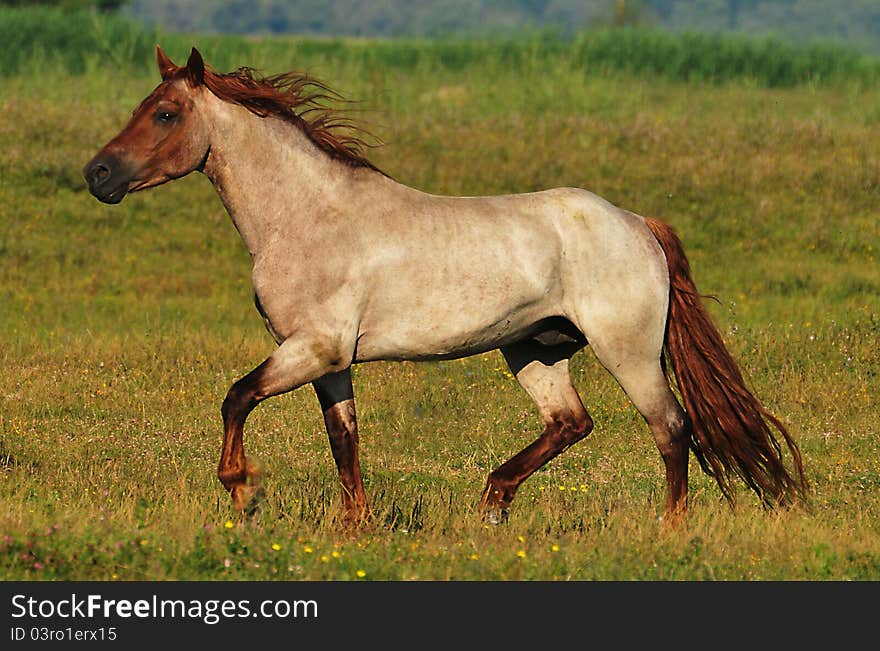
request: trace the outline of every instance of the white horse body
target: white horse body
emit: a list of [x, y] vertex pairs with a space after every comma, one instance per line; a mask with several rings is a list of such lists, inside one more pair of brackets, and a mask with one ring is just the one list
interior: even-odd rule
[[326, 157], [298, 128], [278, 118], [259, 118], [240, 106], [221, 101], [206, 91], [211, 123], [224, 126], [212, 129], [211, 151], [204, 168], [254, 257], [253, 286], [271, 331], [280, 343], [302, 331], [323, 332], [348, 362], [455, 357], [493, 349], [526, 337], [544, 319], [560, 316], [570, 321], [591, 341], [603, 332], [626, 327], [627, 320], [638, 330], [647, 330], [657, 358], [662, 348], [669, 274], [663, 252], [642, 219], [583, 189], [567, 188], [493, 197], [450, 197], [425, 194], [369, 169], [352, 167]]

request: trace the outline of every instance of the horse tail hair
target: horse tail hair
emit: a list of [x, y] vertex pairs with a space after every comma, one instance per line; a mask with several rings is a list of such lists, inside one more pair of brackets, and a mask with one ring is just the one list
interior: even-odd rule
[[[668, 264], [670, 283], [669, 309], [664, 350], [664, 372], [668, 358], [687, 414], [691, 422], [690, 446], [704, 472], [715, 479], [725, 498], [733, 507], [735, 500], [730, 481], [732, 474], [740, 477], [759, 497], [764, 505], [770, 507], [790, 505], [799, 500], [805, 500], [808, 489], [799, 448], [782, 423], [766, 410], [747, 387], [737, 363], [726, 348], [719, 332], [702, 302], [691, 276], [690, 267], [680, 240], [671, 227], [656, 219], [646, 218], [646, 223], [664, 251]], [[783, 440], [793, 460], [794, 476], [784, 465], [782, 448], [778, 436]]]

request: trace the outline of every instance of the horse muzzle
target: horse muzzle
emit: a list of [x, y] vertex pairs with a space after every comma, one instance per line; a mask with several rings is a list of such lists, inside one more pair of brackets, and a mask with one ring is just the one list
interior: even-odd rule
[[126, 164], [118, 157], [112, 154], [99, 154], [87, 163], [83, 170], [83, 174], [92, 195], [102, 202], [109, 204], [116, 204], [122, 201], [128, 190], [132, 177], [130, 166]]

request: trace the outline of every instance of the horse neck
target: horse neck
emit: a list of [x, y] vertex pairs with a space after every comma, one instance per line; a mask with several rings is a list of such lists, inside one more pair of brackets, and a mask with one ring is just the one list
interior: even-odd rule
[[337, 212], [346, 201], [345, 194], [354, 170], [318, 149], [298, 127], [279, 118], [257, 116], [242, 107], [213, 98], [209, 107], [211, 130], [211, 148], [203, 170], [211, 181], [250, 253], [255, 258], [281, 236], [290, 241], [290, 233], [302, 234], [304, 240], [311, 228], [326, 212]]

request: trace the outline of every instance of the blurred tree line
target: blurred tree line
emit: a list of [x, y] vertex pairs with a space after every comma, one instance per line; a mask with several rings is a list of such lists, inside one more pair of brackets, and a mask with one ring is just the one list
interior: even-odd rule
[[0, 5], [24, 7], [31, 6], [52, 6], [73, 9], [78, 9], [95, 8], [102, 11], [114, 11], [120, 9], [123, 5], [127, 4], [128, 0], [0, 0]]
[[636, 25], [705, 32], [738, 32], [756, 35], [774, 34], [792, 40], [836, 40], [874, 52], [880, 51], [880, 0], [382, 0], [0, 0], [0, 4], [15, 5], [49, 4], [70, 7], [90, 6], [105, 10], [117, 9], [143, 23], [173, 31], [251, 34], [296, 34], [346, 36], [424, 37], [454, 35], [489, 36], [544, 30], [568, 35], [590, 27], [614, 25]]

